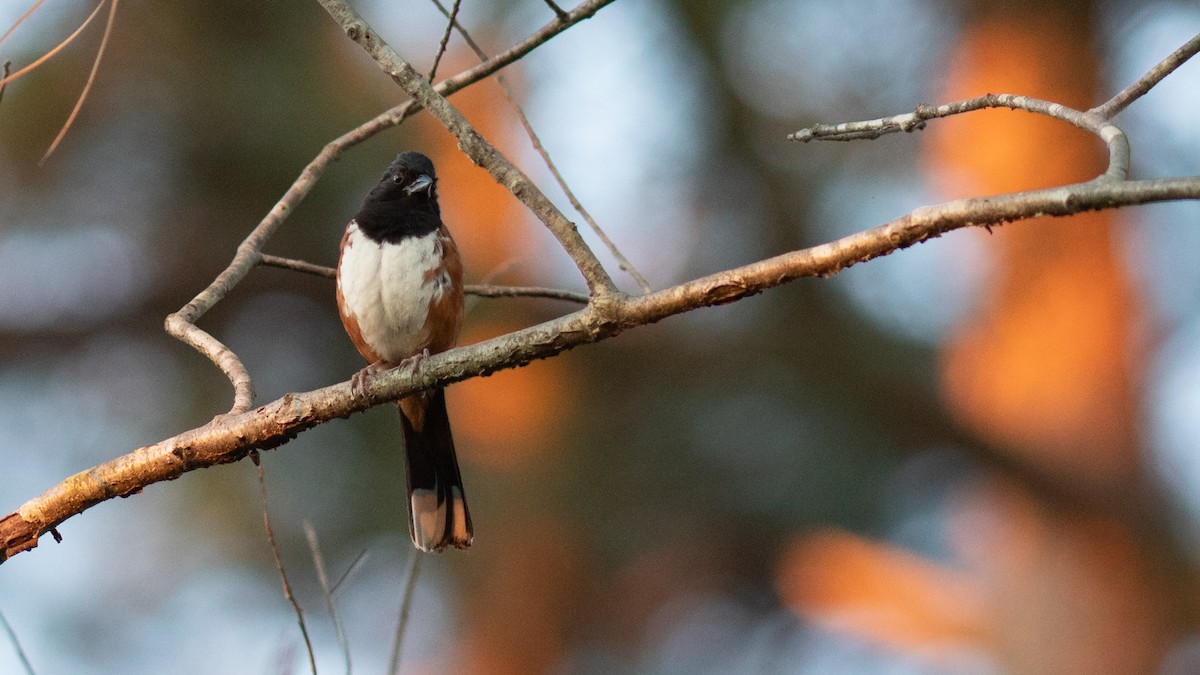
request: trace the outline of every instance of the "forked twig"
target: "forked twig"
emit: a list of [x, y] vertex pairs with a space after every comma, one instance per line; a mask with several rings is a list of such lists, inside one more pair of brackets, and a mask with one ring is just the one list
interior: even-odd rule
[[1039, 114], [1066, 122], [1097, 136], [1106, 144], [1109, 154], [1108, 167], [1102, 177], [1111, 180], [1127, 180], [1130, 167], [1130, 151], [1127, 138], [1123, 131], [1106, 119], [1056, 103], [1026, 96], [1010, 94], [987, 94], [983, 96], [937, 105], [920, 104], [913, 112], [870, 120], [837, 124], [818, 124], [788, 134], [787, 139], [803, 142], [818, 140], [846, 141], [874, 139], [890, 133], [909, 132], [924, 129], [926, 121], [989, 108], [1006, 108]]

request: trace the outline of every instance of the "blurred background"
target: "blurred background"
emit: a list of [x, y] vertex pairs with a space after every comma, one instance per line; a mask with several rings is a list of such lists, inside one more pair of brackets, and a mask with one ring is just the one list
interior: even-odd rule
[[[733, 305], [692, 313], [524, 368], [452, 386], [448, 398], [478, 535], [473, 548], [424, 560], [404, 655], [404, 673], [1187, 673], [1200, 671], [1200, 274], [1200, 204], [1171, 204], [952, 234], [824, 280], [803, 280]], [[1200, 30], [1200, 10], [1192, 2], [925, 0], [619, 0], [507, 71], [539, 134], [580, 198], [656, 288], [875, 226], [927, 203], [1086, 179], [1103, 170], [1103, 148], [1092, 136], [1022, 113], [990, 111], [933, 123], [924, 132], [850, 144], [790, 144], [784, 135], [810, 123], [867, 119], [991, 91], [1028, 94], [1086, 108], [1110, 96]], [[404, 98], [315, 3], [125, 1], [87, 104], [57, 153], [38, 166], [84, 84], [107, 14], [49, 63], [8, 87], [0, 106], [0, 505], [5, 514], [67, 475], [205, 422], [231, 405], [230, 386], [212, 365], [162, 332], [162, 320], [205, 287], [323, 144]], [[0, 565], [0, 605], [38, 673], [300, 673], [308, 670], [294, 614], [283, 597], [262, 528], [254, 467], [247, 461], [192, 474], [88, 511], [59, 527], [63, 537]], [[385, 670], [409, 559], [397, 414], [387, 406], [315, 429], [263, 458], [276, 533], [324, 673], [346, 670], [303, 534], [311, 523], [332, 578], [362, 559], [336, 591], [357, 673]], [[566, 256], [519, 204], [461, 157], [442, 128], [421, 115], [345, 154], [267, 245], [267, 252], [332, 266], [343, 226], [396, 151], [419, 148], [438, 162], [443, 209], [466, 259], [468, 281], [583, 287]], [[362, 365], [339, 325], [329, 280], [260, 268], [200, 322], [246, 361], [262, 401], [344, 380]], [[1122, 115], [1138, 177], [1200, 174], [1200, 63], [1190, 62]], [[401, 53], [427, 72], [445, 23], [428, 0], [361, 0], [354, 4]], [[452, 97], [468, 118], [567, 207], [492, 80]], [[540, 0], [466, 1], [460, 17], [490, 54], [498, 52], [554, 17]], [[49, 0], [0, 47], [0, 58], [21, 68], [71, 33], [96, 4]], [[463, 342], [471, 343], [574, 310], [554, 300], [471, 300]], [[456, 35], [438, 72], [446, 77], [476, 62]], [[11, 641], [0, 638], [0, 673], [23, 672]], [[0, 27], [11, 25], [32, 2], [0, 0]]]

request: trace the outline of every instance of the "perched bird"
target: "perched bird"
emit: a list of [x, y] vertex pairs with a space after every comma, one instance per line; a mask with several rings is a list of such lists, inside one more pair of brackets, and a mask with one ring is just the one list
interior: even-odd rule
[[[337, 274], [337, 301], [342, 322], [356, 349], [371, 364], [352, 379], [358, 389], [365, 374], [402, 365], [417, 365], [422, 357], [450, 349], [456, 344], [463, 314], [462, 264], [457, 247], [441, 220], [437, 197], [437, 179], [432, 161], [421, 153], [409, 151], [397, 156], [347, 227], [341, 243]], [[446, 408], [444, 392], [441, 388], [399, 400], [405, 445], [410, 535], [415, 546], [422, 551], [440, 551], [449, 546], [465, 548], [471, 544], [473, 533]]]

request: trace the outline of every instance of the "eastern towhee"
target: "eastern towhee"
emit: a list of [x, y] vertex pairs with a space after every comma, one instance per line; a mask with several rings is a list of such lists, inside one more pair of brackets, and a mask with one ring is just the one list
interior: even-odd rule
[[[439, 213], [434, 165], [424, 154], [409, 151], [397, 156], [347, 227], [341, 243], [337, 274], [337, 301], [342, 322], [356, 349], [371, 364], [352, 379], [360, 386], [364, 374], [415, 362], [426, 355], [447, 350], [455, 346], [463, 314], [462, 265], [458, 250]], [[405, 444], [410, 534], [415, 546], [422, 551], [440, 551], [449, 546], [465, 548], [471, 544], [473, 535], [442, 388], [409, 396], [399, 401]]]

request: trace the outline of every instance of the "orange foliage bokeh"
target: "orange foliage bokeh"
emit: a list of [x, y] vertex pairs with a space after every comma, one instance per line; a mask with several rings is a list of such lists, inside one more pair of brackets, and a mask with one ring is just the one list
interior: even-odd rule
[[[1106, 673], [1153, 672], [1168, 636], [1164, 585], [1127, 523], [1066, 504], [1046, 503], [1009, 481], [991, 478], [962, 482], [947, 506], [948, 562], [936, 562], [846, 533], [830, 532], [796, 538], [780, 559], [777, 583], [785, 603], [806, 618], [899, 649], [928, 648], [952, 642], [985, 649], [1007, 673]], [[947, 407], [965, 428], [1036, 475], [1069, 487], [1065, 493], [1120, 492], [1138, 472], [1139, 451], [1135, 434], [1141, 314], [1135, 289], [1117, 247], [1116, 216], [1107, 211], [1060, 219], [1039, 218], [977, 233], [996, 260], [977, 313], [951, 335], [942, 349], [942, 390]], [[946, 198], [1003, 193], [1087, 180], [1104, 171], [1105, 150], [1101, 141], [1062, 122], [1022, 112], [995, 109], [931, 122], [925, 158], [930, 176]], [[940, 101], [974, 97], [989, 92], [1021, 93], [1085, 109], [1096, 103], [1096, 62], [1087, 21], [1064, 8], [1027, 6], [1021, 14], [994, 7], [977, 15], [948, 60], [952, 66]]]
[[807, 620], [899, 650], [917, 652], [935, 661], [939, 653], [952, 655], [967, 647], [992, 655], [1006, 672], [1087, 674], [1149, 672], [1163, 651], [1167, 633], [1164, 583], [1138, 552], [1137, 542], [1126, 525], [1104, 518], [1054, 512], [1014, 485], [997, 479], [981, 482], [967, 481], [955, 491], [945, 534], [952, 563], [933, 562], [904, 550], [836, 530], [798, 537], [784, 550], [777, 569], [777, 587], [785, 604]]
[[578, 602], [586, 578], [578, 540], [562, 522], [543, 512], [539, 515], [528, 514], [521, 522], [495, 520], [496, 529], [491, 535], [500, 545], [491, 547], [487, 576], [467, 595], [466, 610], [469, 628], [455, 650], [461, 660], [456, 673], [490, 675], [519, 675], [552, 671], [561, 661], [571, 626], [563, 618], [573, 616], [572, 605]]
[[[452, 386], [448, 399], [456, 436], [465, 448], [463, 454], [469, 461], [500, 469], [529, 468], [532, 463], [545, 458], [562, 442], [564, 421], [568, 418], [571, 402], [566, 361], [561, 358], [538, 362], [522, 368], [500, 372], [485, 378], [474, 378]], [[499, 321], [468, 325], [461, 342], [467, 344], [523, 327]]]
[[[1114, 216], [1107, 212], [1082, 214], [1068, 219], [1036, 219], [998, 228], [986, 244], [997, 260], [980, 313], [957, 332], [943, 351], [943, 387], [949, 407], [968, 427], [997, 445], [1052, 473], [1101, 484], [1122, 480], [1136, 465], [1133, 437], [1135, 403], [1131, 373], [1136, 364], [1137, 301], [1130, 278], [1114, 245]], [[931, 128], [927, 160], [946, 197], [1000, 193], [1090, 179], [1104, 170], [1105, 149], [1099, 140], [1058, 121], [1023, 112], [986, 111], [939, 122]], [[945, 99], [964, 98], [992, 91], [1017, 92], [1087, 108], [1095, 97], [1095, 60], [1088, 37], [1063, 31], [1060, 12], [1049, 8], [1040, 18], [991, 18], [968, 29], [956, 53]]]
[[900, 649], [919, 647], [945, 642], [982, 641], [985, 634], [980, 589], [967, 575], [934, 564], [908, 552], [841, 532], [830, 531], [799, 538], [788, 547], [782, 556], [778, 576], [779, 593], [785, 603], [810, 619], [837, 629], [849, 630]]

